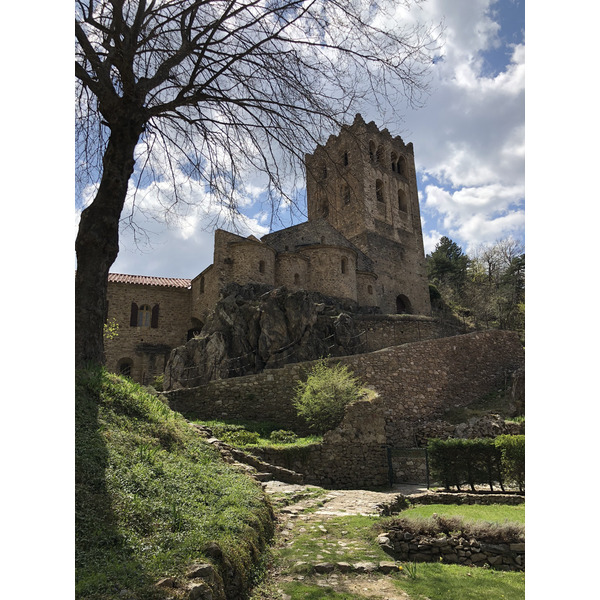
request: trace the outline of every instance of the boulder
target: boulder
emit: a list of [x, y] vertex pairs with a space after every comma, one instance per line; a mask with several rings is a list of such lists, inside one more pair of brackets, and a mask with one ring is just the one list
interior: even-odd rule
[[301, 291], [291, 292], [284, 287], [274, 288], [261, 284], [248, 284], [243, 286], [233, 283], [226, 287], [199, 335], [171, 352], [165, 371], [164, 390], [170, 390], [203, 385], [212, 380], [257, 373], [265, 369], [281, 367], [289, 363], [314, 360], [324, 356], [339, 356], [355, 354], [362, 350], [360, 333], [354, 318], [359, 306], [354, 302], [331, 298], [315, 292]]

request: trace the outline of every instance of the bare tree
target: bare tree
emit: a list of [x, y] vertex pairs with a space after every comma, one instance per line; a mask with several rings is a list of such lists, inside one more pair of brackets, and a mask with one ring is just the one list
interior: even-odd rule
[[[234, 213], [239, 209], [236, 192], [245, 167], [268, 175], [270, 197], [275, 205], [287, 192], [286, 181], [322, 136], [340, 126], [346, 115], [364, 101], [394, 110], [421, 101], [427, 86], [424, 78], [437, 44], [437, 31], [414, 20], [401, 27], [393, 16], [396, 9], [418, 4], [420, 0], [370, 2], [366, 0], [76, 0], [76, 70], [78, 185], [95, 184], [94, 200], [82, 211], [76, 243], [76, 365], [103, 362], [102, 328], [105, 314], [108, 271], [118, 253], [119, 224], [129, 185], [135, 186], [141, 178], [172, 178], [171, 204], [179, 201], [178, 172], [202, 182], [227, 212]], [[163, 159], [158, 173], [152, 157], [159, 153]], [[136, 159], [139, 166], [131, 184]]]

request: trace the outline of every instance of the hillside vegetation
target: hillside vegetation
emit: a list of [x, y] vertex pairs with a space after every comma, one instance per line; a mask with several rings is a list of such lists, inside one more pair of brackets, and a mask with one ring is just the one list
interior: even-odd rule
[[[155, 397], [127, 379], [99, 370], [77, 372], [76, 389], [76, 596], [85, 599], [137, 598], [154, 599], [173, 597], [184, 585], [186, 571], [193, 562], [212, 562], [218, 569], [230, 598], [232, 589], [241, 599], [252, 581], [252, 569], [273, 532], [272, 510], [260, 486], [252, 479], [224, 463], [215, 451], [198, 437], [185, 420]], [[169, 576], [176, 587], [167, 589], [156, 586], [157, 581]]]

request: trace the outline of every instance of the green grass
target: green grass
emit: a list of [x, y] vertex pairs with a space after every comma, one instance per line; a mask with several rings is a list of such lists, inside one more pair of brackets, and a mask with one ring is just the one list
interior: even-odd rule
[[190, 562], [207, 559], [203, 551], [209, 543], [215, 542], [222, 548], [224, 556], [238, 569], [244, 582], [248, 583], [252, 576], [250, 568], [272, 533], [271, 508], [258, 484], [225, 464], [217, 453], [198, 436], [180, 415], [127, 379], [98, 370], [77, 372], [76, 390], [76, 598], [95, 600], [135, 597], [151, 600], [166, 597], [166, 593], [155, 587], [156, 580], [166, 576], [181, 577]]
[[401, 512], [399, 516], [407, 518], [428, 518], [435, 514], [447, 516], [460, 516], [466, 521], [473, 521], [480, 520], [492, 522], [502, 523], [506, 521], [521, 523], [525, 522], [525, 503], [516, 506], [496, 504], [488, 505], [445, 505], [441, 504], [421, 505], [416, 505]]
[[214, 434], [218, 437], [221, 430], [225, 429], [229, 426], [240, 426], [248, 431], [257, 433], [259, 436], [255, 444], [230, 444], [243, 448], [250, 449], [253, 447], [264, 447], [278, 449], [284, 449], [303, 448], [322, 441], [322, 436], [316, 435], [299, 436], [293, 443], [275, 443], [268, 438], [272, 432], [284, 428], [279, 424], [267, 421], [253, 421], [230, 419], [232, 420], [193, 420], [192, 422], [205, 426], [213, 430]]
[[400, 576], [394, 576], [394, 585], [409, 594], [412, 600], [523, 600], [525, 596], [525, 574], [521, 572], [514, 572], [500, 571], [478, 567], [469, 568], [464, 566], [435, 563], [418, 563], [416, 579], [412, 579]]

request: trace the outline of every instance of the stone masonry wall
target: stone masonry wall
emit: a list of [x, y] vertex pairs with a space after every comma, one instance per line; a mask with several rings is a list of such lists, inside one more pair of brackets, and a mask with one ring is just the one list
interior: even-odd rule
[[[119, 373], [120, 365], [125, 361], [129, 361], [131, 365], [130, 375], [136, 381], [146, 384], [151, 382], [154, 376], [162, 374], [171, 349], [185, 343], [188, 329], [192, 326], [190, 316], [190, 289], [164, 286], [123, 283], [109, 283], [107, 296], [108, 302], [108, 322], [116, 321], [119, 327], [117, 336], [111, 340], [106, 340], [105, 345], [106, 366], [111, 371]], [[132, 301], [139, 306], [148, 305], [152, 307], [159, 305], [158, 328], [130, 326]]]
[[[504, 331], [488, 331], [447, 338], [412, 343], [364, 354], [332, 359], [348, 366], [361, 381], [378, 392], [378, 398], [349, 405], [342, 423], [335, 429], [326, 433], [322, 443], [308, 450], [299, 467], [307, 476], [307, 482], [336, 485], [342, 487], [386, 485], [389, 480], [385, 445], [408, 446], [413, 444], [414, 432], [423, 420], [435, 419], [444, 409], [465, 405], [503, 386], [509, 374], [522, 365], [525, 354], [516, 333]], [[175, 410], [202, 418], [234, 418], [272, 420], [287, 429], [303, 429], [292, 406], [295, 387], [313, 363], [297, 363], [255, 375], [211, 382], [206, 386], [179, 390], [166, 394], [170, 406]]]

